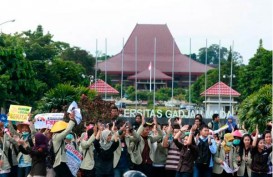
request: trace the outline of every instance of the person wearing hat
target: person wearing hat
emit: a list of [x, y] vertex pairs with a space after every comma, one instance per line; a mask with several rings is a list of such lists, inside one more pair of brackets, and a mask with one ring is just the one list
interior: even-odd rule
[[[160, 127], [157, 123], [157, 119], [155, 116], [153, 119], [153, 123], [152, 121], [146, 122], [144, 116], [142, 116], [142, 123], [137, 132], [140, 135], [139, 142], [137, 145], [138, 151], [139, 149], [136, 159], [138, 159], [138, 161], [136, 163], [135, 169], [144, 173], [148, 177], [152, 177], [152, 164], [154, 160], [154, 152], [152, 147], [152, 143], [154, 143], [163, 138], [163, 133]], [[150, 133], [152, 131], [153, 125], [156, 125], [158, 133], [158, 135], [156, 136], [151, 136]]]
[[230, 133], [228, 133], [224, 135], [224, 139], [220, 146], [219, 146], [217, 151], [214, 157], [214, 162], [213, 172], [214, 176], [228, 177], [232, 177], [234, 175], [231, 173], [227, 173], [221, 166], [222, 164], [223, 166], [225, 162], [231, 169], [237, 169], [238, 167], [235, 156], [236, 155], [235, 150], [233, 146], [233, 142], [234, 138], [232, 134]]
[[75, 113], [73, 112], [69, 114], [70, 121], [67, 123], [63, 121], [59, 121], [54, 124], [51, 130], [52, 134], [53, 132], [52, 142], [55, 155], [55, 161], [53, 165], [54, 170], [56, 174], [56, 176], [61, 177], [73, 177], [73, 176], [68, 167], [66, 163], [67, 162], [65, 150], [65, 145], [64, 140], [67, 135], [71, 132], [73, 128], [76, 124], [75, 117]]
[[[14, 135], [20, 138], [20, 140], [22, 140], [26, 142], [26, 146], [31, 147], [35, 146], [33, 144], [33, 142], [34, 136], [36, 132], [36, 131], [32, 122], [26, 121], [18, 124], [17, 127], [17, 132], [14, 128], [11, 121], [9, 121], [9, 123], [8, 127], [10, 132]], [[17, 156], [18, 166], [18, 177], [26, 177], [29, 173], [31, 169], [32, 163], [31, 164], [32, 159], [31, 158], [28, 154], [23, 154], [19, 149], [19, 152]]]
[[69, 144], [70, 145], [75, 149], [78, 150], [79, 149], [76, 142], [75, 143], [75, 139], [72, 133], [69, 133], [65, 138], [65, 145]]
[[127, 172], [122, 176], [125, 177], [148, 177], [146, 175], [139, 171], [131, 170]]

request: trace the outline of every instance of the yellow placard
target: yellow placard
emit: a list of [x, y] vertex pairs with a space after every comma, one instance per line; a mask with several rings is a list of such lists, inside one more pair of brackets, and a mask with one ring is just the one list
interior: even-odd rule
[[16, 121], [21, 122], [28, 121], [29, 115], [31, 111], [32, 107], [19, 105], [10, 105], [8, 117], [8, 120], [12, 121]]

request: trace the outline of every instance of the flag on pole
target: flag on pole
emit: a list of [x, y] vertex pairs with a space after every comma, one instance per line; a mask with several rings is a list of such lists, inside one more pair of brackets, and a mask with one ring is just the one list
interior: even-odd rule
[[148, 68], [149, 70], [150, 72], [151, 70], [151, 61]]
[[148, 68], [150, 72], [149, 71], [150, 75], [150, 93], [152, 90], [151, 84], [152, 80], [152, 75], [151, 71], [152, 73], [151, 66], [152, 68], [151, 61], [148, 67]]

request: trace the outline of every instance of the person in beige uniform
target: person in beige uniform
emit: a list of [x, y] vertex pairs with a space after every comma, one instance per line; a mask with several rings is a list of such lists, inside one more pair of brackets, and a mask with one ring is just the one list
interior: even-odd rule
[[[146, 124], [144, 116], [143, 118], [142, 116], [142, 124], [139, 128], [137, 132], [140, 136], [140, 140], [137, 146], [138, 152], [138, 153], [134, 154], [138, 157], [135, 157], [135, 161], [137, 158], [135, 169], [136, 170], [143, 172], [148, 177], [152, 177], [152, 164], [154, 160], [154, 152], [152, 147], [152, 143], [154, 143], [163, 138], [163, 133], [160, 127], [157, 123], [157, 118], [155, 117], [153, 118], [153, 122], [151, 123], [147, 122]], [[157, 126], [158, 135], [156, 136], [151, 136], [150, 133], [154, 124], [155, 125]]]
[[66, 163], [68, 161], [66, 160], [65, 145], [64, 140], [66, 136], [67, 135], [71, 132], [73, 128], [76, 124], [75, 118], [75, 114], [72, 112], [69, 116], [70, 120], [69, 123], [67, 123], [63, 121], [59, 121], [54, 124], [51, 130], [51, 131], [53, 134], [52, 140], [54, 152], [55, 154], [55, 161], [53, 165], [54, 170], [56, 174], [56, 176], [61, 177], [73, 177], [73, 176], [68, 167]]
[[8, 160], [8, 149], [10, 145], [10, 142], [8, 141], [9, 137], [7, 134], [4, 134], [4, 126], [2, 122], [0, 122], [0, 176], [3, 177], [7, 177], [10, 172], [10, 169], [11, 167]]
[[83, 154], [83, 159], [80, 167], [82, 176], [80, 177], [95, 177], [94, 165], [95, 163], [94, 159], [94, 155], [93, 150], [94, 152], [94, 147], [93, 142], [94, 142], [97, 131], [97, 127], [93, 127], [87, 131], [87, 140], [82, 140], [80, 144]]
[[218, 148], [215, 156], [214, 157], [214, 161], [215, 161], [213, 169], [213, 176], [226, 177], [231, 177], [234, 175], [231, 173], [226, 173], [221, 166], [222, 165], [225, 163], [232, 169], [237, 169], [238, 167], [235, 156], [236, 156], [235, 149], [232, 144], [232, 142], [234, 139], [233, 135], [230, 133], [228, 133], [224, 135], [224, 140], [220, 146]]
[[239, 168], [237, 172], [237, 176], [240, 177], [250, 177], [251, 175], [251, 170], [250, 168], [252, 160], [251, 157], [251, 151], [250, 153], [252, 143], [253, 139], [252, 141], [251, 135], [247, 134], [245, 134], [244, 136], [243, 134], [242, 140], [240, 144], [238, 155], [239, 160], [238, 163], [240, 164]]
[[[18, 140], [18, 138], [25, 141], [27, 146], [32, 147], [33, 145], [33, 141], [36, 131], [32, 122], [28, 122], [28, 121], [21, 123], [20, 122], [17, 126], [17, 131], [18, 129], [19, 133], [15, 130], [13, 126], [11, 121], [9, 121], [9, 125], [8, 126], [9, 130], [15, 138], [14, 139]], [[32, 160], [30, 156], [22, 153], [20, 150], [17, 156], [18, 166], [18, 177], [26, 177], [29, 173], [31, 169], [32, 164], [31, 163]]]

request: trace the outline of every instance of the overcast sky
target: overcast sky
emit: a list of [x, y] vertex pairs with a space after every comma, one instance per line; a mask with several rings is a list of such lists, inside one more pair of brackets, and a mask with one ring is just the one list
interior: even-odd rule
[[98, 38], [99, 50], [105, 52], [105, 46], [104, 42], [106, 37], [108, 42], [107, 48], [108, 54], [113, 55], [119, 52], [122, 47], [122, 38], [126, 41], [136, 24], [167, 24], [172, 34], [176, 41], [181, 52], [185, 54], [189, 54], [189, 40], [192, 39], [192, 52], [198, 52], [198, 49], [205, 46], [205, 40], [208, 39], [208, 45], [221, 42], [222, 46], [229, 47], [234, 39], [234, 50], [238, 51], [243, 57], [245, 64], [254, 54], [262, 37], [265, 49], [272, 50], [272, 0], [168, 0], [76, 0], [49, 0], [45, 1], [37, 0], [1, 0], [0, 7], [0, 23], [13, 19], [17, 20], [13, 23], [7, 23], [0, 26], [0, 30], [5, 33], [10, 33], [19, 32], [27, 30], [35, 30], [38, 24], [43, 26], [45, 32], [49, 31], [54, 36], [54, 40], [64, 41], [69, 43], [73, 46], [77, 46], [86, 50], [93, 54], [95, 53], [95, 42]]

